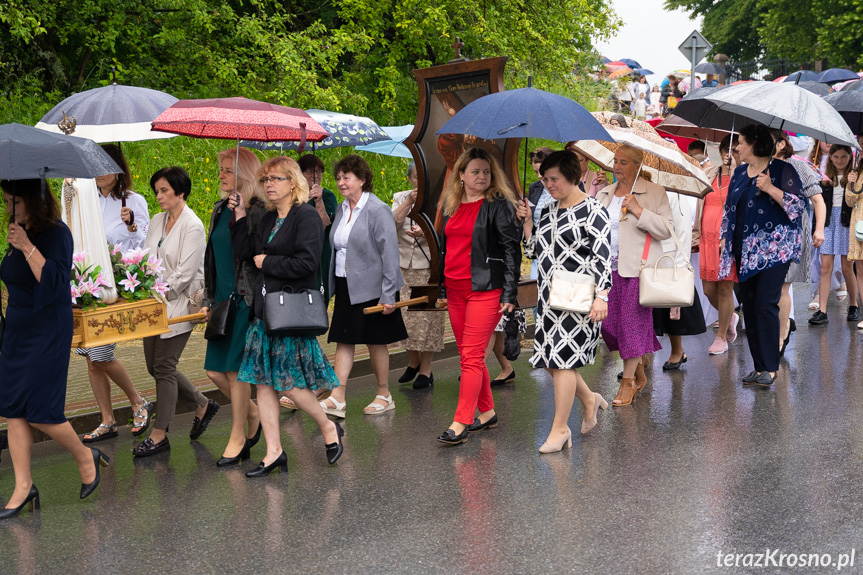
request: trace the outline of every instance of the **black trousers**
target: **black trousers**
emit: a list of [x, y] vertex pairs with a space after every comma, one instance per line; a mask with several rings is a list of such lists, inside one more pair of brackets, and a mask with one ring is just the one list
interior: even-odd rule
[[760, 272], [744, 281], [739, 282], [739, 294], [743, 309], [748, 343], [753, 360], [755, 370], [759, 372], [774, 372], [778, 371], [780, 346], [779, 337], [779, 303], [781, 292], [790, 263], [785, 263]]

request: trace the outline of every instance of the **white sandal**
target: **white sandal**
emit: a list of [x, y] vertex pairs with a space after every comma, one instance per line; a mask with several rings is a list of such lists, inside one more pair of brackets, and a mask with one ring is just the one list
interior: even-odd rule
[[385, 405], [373, 402], [364, 408], [364, 414], [371, 415], [379, 415], [395, 409], [395, 405], [391, 394], [388, 396], [376, 395], [375, 398], [387, 402]]
[[[320, 406], [327, 415], [331, 415], [340, 418], [344, 419], [346, 412], [346, 402], [340, 402], [331, 396], [323, 401], [319, 401]], [[335, 408], [329, 408], [326, 401], [331, 401]]]
[[812, 301], [808, 304], [808, 308], [811, 312], [820, 308], [820, 301], [819, 296], [816, 295]]
[[285, 396], [280, 396], [279, 401], [281, 407], [289, 410], [293, 411], [298, 409], [298, 407], [289, 397]]
[[836, 291], [836, 297], [839, 302], [843, 301], [847, 298], [848, 294], [847, 288], [846, 290], [840, 290]]

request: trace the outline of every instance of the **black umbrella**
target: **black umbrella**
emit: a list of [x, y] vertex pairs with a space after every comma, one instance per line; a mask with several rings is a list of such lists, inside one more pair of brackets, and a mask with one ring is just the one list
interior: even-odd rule
[[711, 74], [716, 75], [721, 74], [725, 74], [725, 69], [717, 64], [708, 62], [704, 62], [695, 67], [694, 72], [702, 74]]
[[91, 140], [52, 133], [24, 125], [11, 123], [0, 126], [0, 179], [12, 180], [33, 179], [38, 178], [43, 180], [42, 192], [45, 193], [44, 178], [93, 178], [97, 176], [119, 173], [123, 171], [100, 146]]
[[863, 80], [859, 80], [855, 81], [852, 81], [840, 88], [840, 91], [844, 92], [849, 91], [863, 91]]
[[863, 133], [863, 91], [851, 90], [843, 90], [839, 92], [835, 92], [824, 97], [824, 101], [836, 109], [854, 133], [859, 134]]
[[802, 88], [817, 95], [821, 96], [825, 96], [830, 93], [831, 90], [829, 85], [825, 83], [816, 82], [812, 81], [800, 81], [797, 85]]

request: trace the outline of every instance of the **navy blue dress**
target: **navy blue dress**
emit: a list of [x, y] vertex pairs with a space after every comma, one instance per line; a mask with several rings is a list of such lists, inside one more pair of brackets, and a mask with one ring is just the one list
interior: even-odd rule
[[14, 248], [3, 260], [0, 277], [7, 287], [9, 298], [6, 314], [6, 327], [0, 352], [0, 416], [7, 418], [22, 418], [33, 423], [55, 424], [66, 422], [64, 411], [73, 326], [70, 278], [73, 248], [73, 238], [67, 226], [58, 220], [58, 225], [50, 227], [32, 238], [33, 243], [46, 260], [41, 276], [41, 281], [37, 282], [22, 252]]

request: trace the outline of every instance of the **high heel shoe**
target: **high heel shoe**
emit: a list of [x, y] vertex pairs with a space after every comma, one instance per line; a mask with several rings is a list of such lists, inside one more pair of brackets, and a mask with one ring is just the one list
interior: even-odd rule
[[644, 369], [645, 367], [644, 360], [637, 365], [635, 372], [635, 381], [636, 391], [641, 391], [645, 387], [647, 383], [647, 379], [646, 374]]
[[621, 381], [620, 387], [616, 396], [612, 402], [613, 406], [627, 406], [634, 402], [638, 390], [635, 384], [635, 378], [629, 377], [631, 378], [624, 377]]
[[222, 456], [217, 462], [217, 467], [225, 467], [239, 464], [241, 462], [250, 459], [250, 452], [251, 444], [250, 440], [246, 437], [243, 447], [238, 455], [233, 457], [228, 457]]
[[248, 447], [251, 448], [255, 446], [259, 441], [261, 437], [262, 433], [262, 424], [260, 423], [253, 437], [247, 439], [248, 443]]
[[554, 443], [550, 443], [547, 441], [539, 448], [539, 452], [544, 454], [562, 451], [561, 450], [565, 447], [570, 449], [572, 445], [572, 436], [571, 431], [568, 427], [565, 436], [559, 441]]
[[32, 512], [40, 509], [40, 505], [39, 492], [35, 484], [31, 484], [31, 487], [27, 496], [23, 502], [18, 507], [12, 508], [7, 508], [0, 511], [0, 520], [12, 518], [17, 516], [25, 506], [29, 504], [29, 511]]
[[101, 480], [100, 473], [100, 467], [107, 467], [110, 463], [110, 459], [99, 450], [95, 448], [91, 448], [96, 475], [95, 479], [89, 484], [81, 484], [80, 499], [84, 499], [93, 493], [98, 486]]
[[581, 434], [586, 434], [596, 426], [598, 409], [607, 409], [608, 405], [607, 401], [598, 393], [594, 393], [594, 408], [593, 408], [591, 417], [589, 420], [585, 414], [581, 429]]
[[333, 443], [325, 444], [327, 460], [329, 464], [335, 464], [343, 453], [343, 447], [342, 438], [345, 432], [338, 422], [334, 422], [336, 427], [337, 435], [337, 442]]
[[267, 465], [262, 461], [257, 468], [246, 473], [246, 477], [249, 478], [262, 477], [268, 475], [273, 469], [277, 469], [280, 473], [288, 471], [287, 458], [284, 450], [271, 464]]

